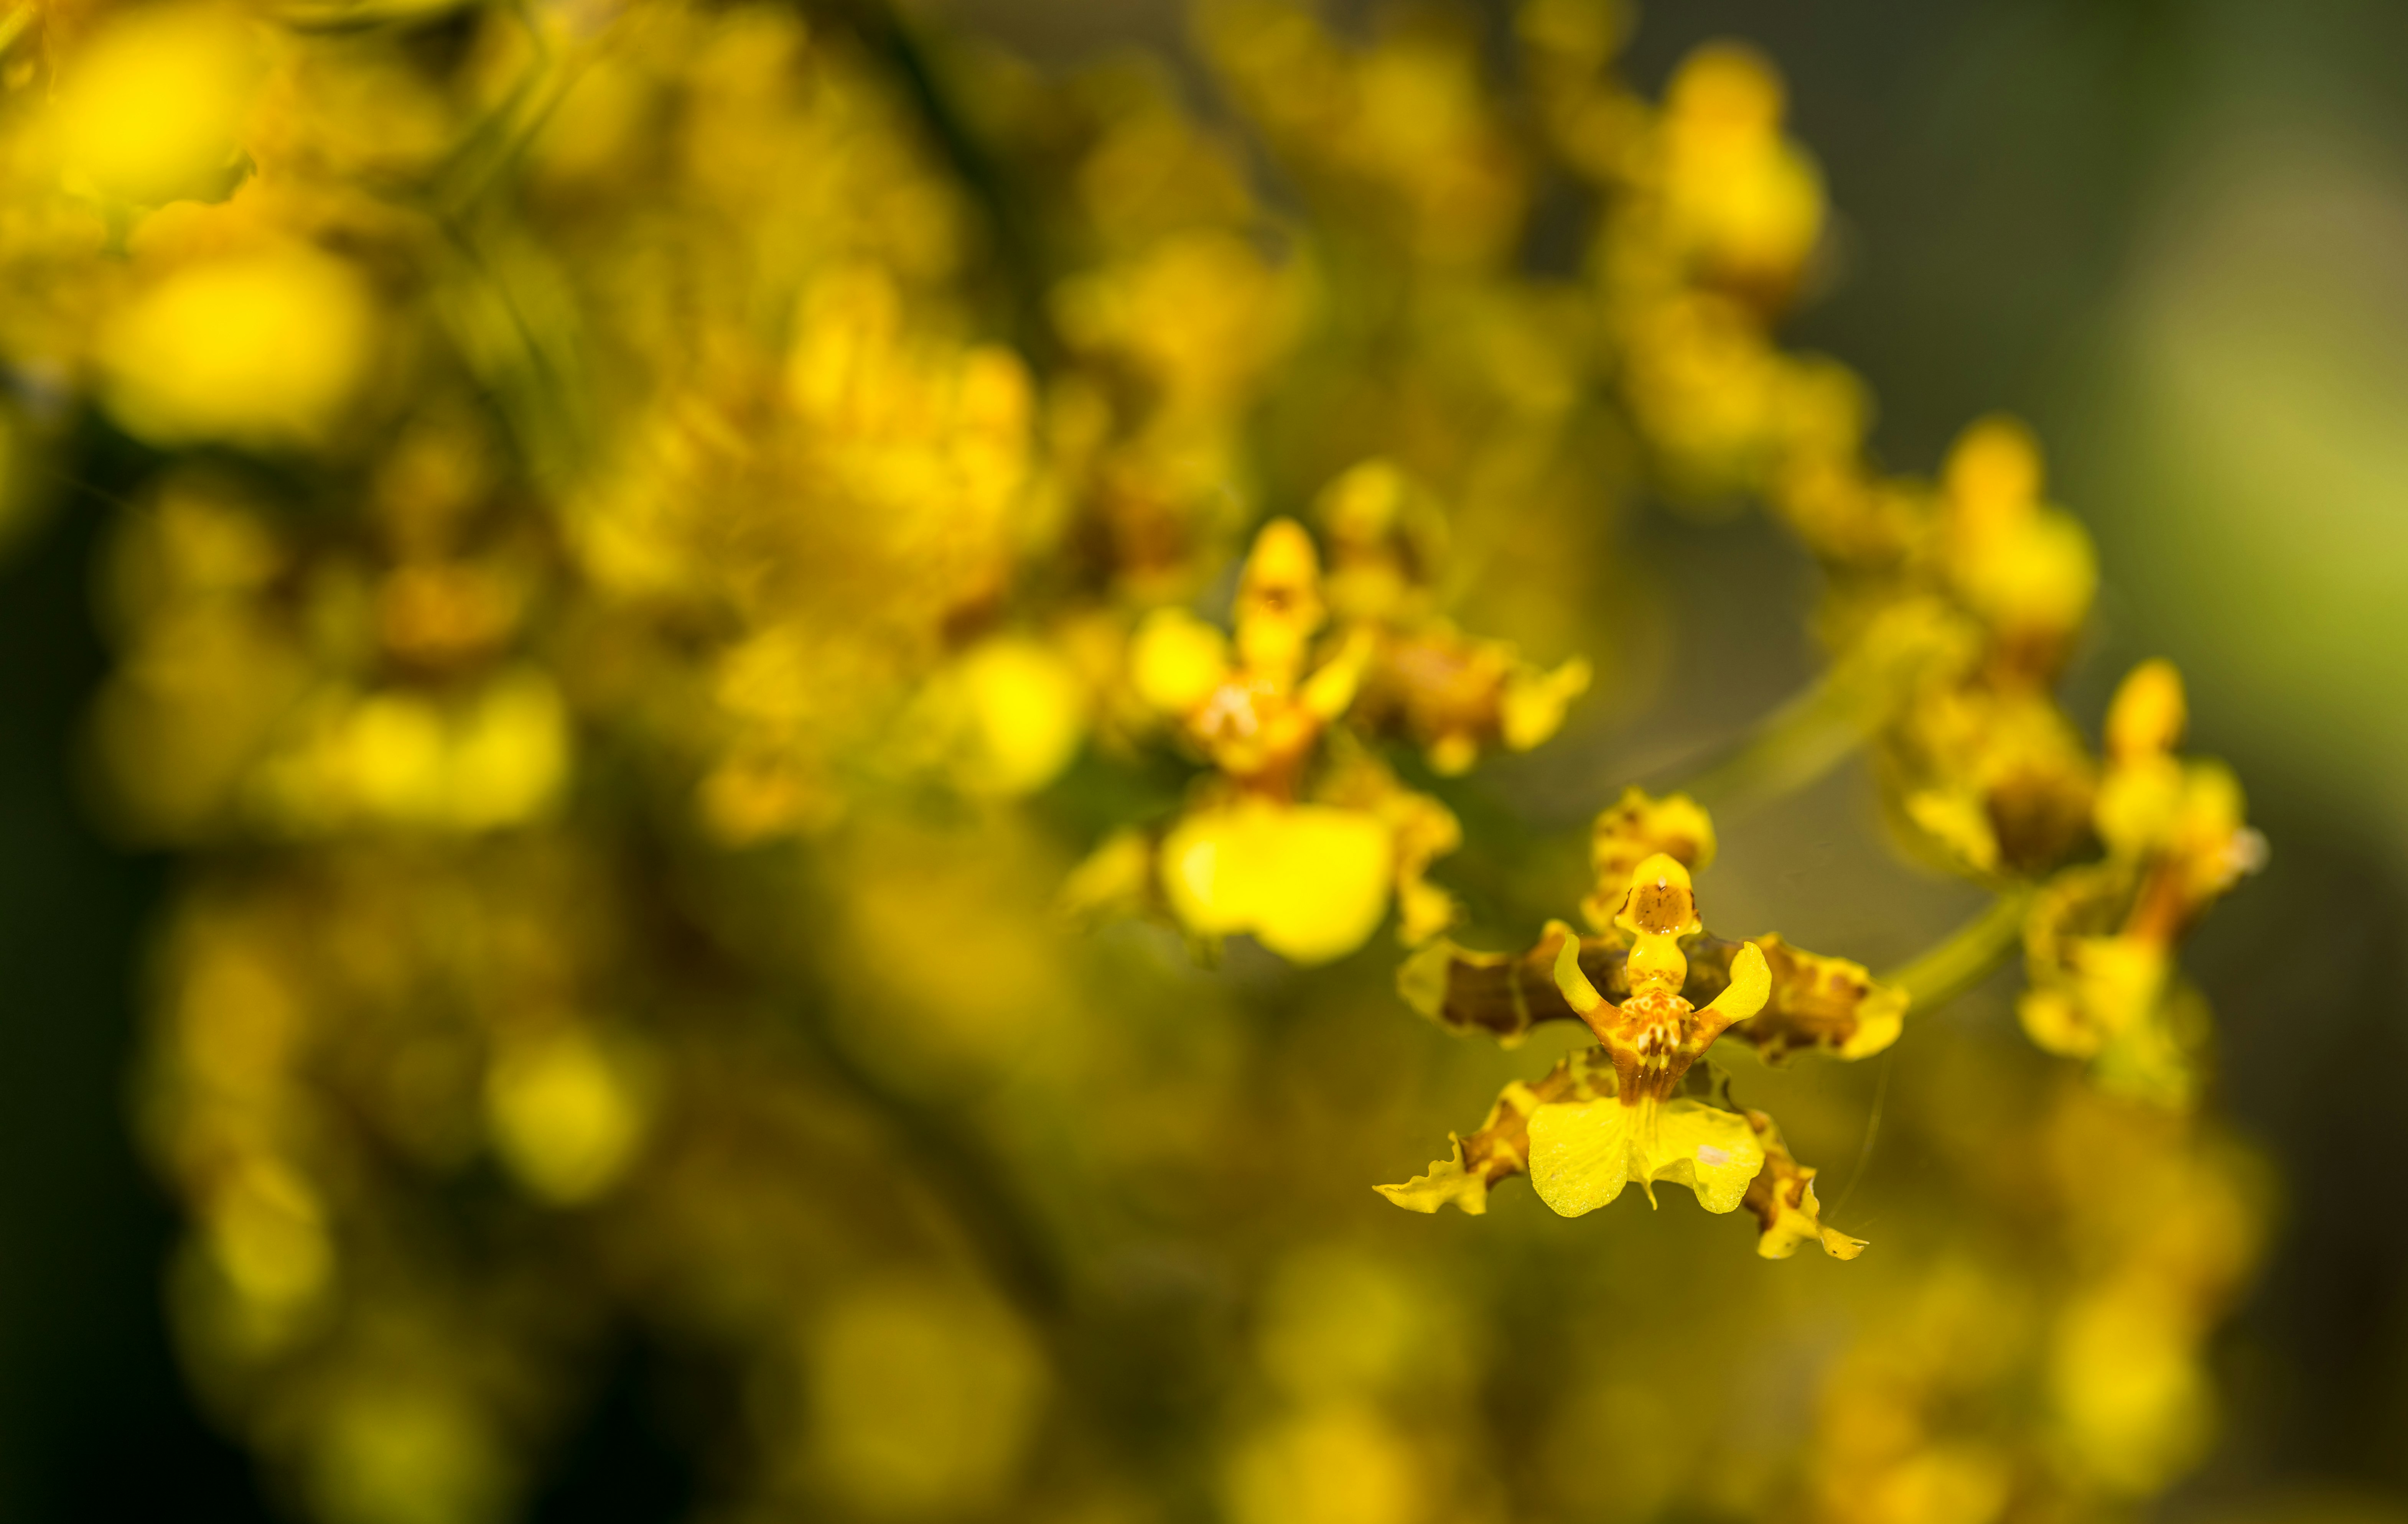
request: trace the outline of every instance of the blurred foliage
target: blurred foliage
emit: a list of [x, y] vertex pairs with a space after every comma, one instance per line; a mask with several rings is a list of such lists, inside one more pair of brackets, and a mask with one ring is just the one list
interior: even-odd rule
[[[630, 1342], [663, 1353], [697, 1517], [1222, 1518], [1360, 1524], [1507, 1517], [2027, 1520], [2122, 1517], [2198, 1464], [2217, 1423], [2205, 1345], [2256, 1264], [2272, 1202], [2264, 1168], [2214, 1120], [2213, 1026], [2176, 954], [2200, 917], [2265, 857], [2229, 771], [2184, 755], [2185, 687], [2162, 661], [2135, 667], [2087, 734], [2058, 701], [2101, 571], [2020, 422], [1974, 420], [1928, 480], [1877, 460], [1866, 386], [1776, 334], [1833, 259], [1824, 187], [1770, 61], [1732, 44], [1699, 49], [1651, 99], [1615, 71], [1631, 17], [1594, 0], [1529, 0], [1510, 21], [1402, 7], [1345, 28], [1273, 0], [1209, 5], [1195, 20], [1206, 93], [1140, 57], [1052, 73], [872, 7], [168, 4], [23, 8], [7, 27], [0, 262], [42, 302], [4, 306], [9, 526], [34, 519], [46, 458], [105, 457], [121, 481], [96, 593], [115, 661], [89, 720], [93, 794], [116, 830], [178, 855], [135, 1090], [138, 1138], [189, 1222], [165, 1292], [192, 1388], [299, 1514], [334, 1524], [472, 1524], [518, 1515]], [[1576, 776], [1591, 851], [1524, 795], [1566, 726], [1653, 703], [1673, 579], [1631, 546], [1646, 524], [1760, 510], [1818, 566], [1821, 677], [1714, 756], [1659, 777]], [[1799, 883], [1720, 847], [1715, 829], [1862, 758], [1901, 870]], [[1971, 919], [1891, 968], [1708, 927], [1721, 882], [1783, 916], [1927, 920], [1934, 876], [1970, 886]], [[2022, 1033], [1929, 1018], [2019, 952]], [[1845, 1216], [1877, 1133], [1895, 1171], [1882, 1224]], [[1502, 1087], [1446, 1160], [1372, 1197]], [[1874, 1058], [1871, 1101], [1813, 1076]], [[1825, 1204], [1815, 1170], [1856, 1147], [1846, 1190]]]

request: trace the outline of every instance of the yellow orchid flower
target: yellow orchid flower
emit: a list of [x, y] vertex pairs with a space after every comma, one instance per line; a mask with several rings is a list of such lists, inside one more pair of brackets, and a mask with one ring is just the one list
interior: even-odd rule
[[2171, 663], [2152, 660], [2128, 674], [2111, 704], [2107, 724], [2108, 766], [2098, 791], [2093, 819], [2108, 859], [2061, 872], [2035, 896], [2024, 928], [2029, 987], [2018, 1003], [2018, 1017], [2031, 1040], [2048, 1051], [2093, 1060], [2095, 1077], [2116, 1090], [2172, 1104], [2185, 1104], [2197, 1089], [2202, 1020], [2197, 995], [2178, 975], [2176, 945], [2209, 906], [2264, 860], [2264, 838], [2246, 825], [2241, 790], [2227, 769], [2212, 762], [2185, 762], [2172, 754], [2186, 722], [2182, 680]]
[[1559, 731], [1569, 705], [1587, 690], [1593, 674], [1586, 659], [1576, 656], [1549, 670], [1525, 661], [1512, 642], [1471, 636], [1437, 613], [1438, 592], [1432, 584], [1443, 550], [1445, 522], [1430, 493], [1390, 460], [1374, 458], [1348, 469], [1325, 488], [1315, 506], [1331, 543], [1328, 597], [1343, 627], [1370, 634], [1374, 648], [1350, 720], [1369, 733], [1405, 738], [1419, 746], [1434, 773], [1455, 776], [1469, 770], [1485, 746], [1529, 750]]
[[2095, 791], [2095, 764], [2070, 719], [2047, 694], [2023, 685], [2000, 685], [1971, 667], [1936, 677], [1918, 690], [1884, 746], [1892, 795], [1907, 820], [1942, 847], [1953, 867], [1982, 876], [2042, 874], [2061, 864], [2086, 836]]
[[1419, 743], [1433, 772], [1458, 776], [1475, 764], [1483, 745], [1500, 744], [1512, 750], [1528, 750], [1551, 737], [1560, 727], [1570, 702], [1587, 690], [1593, 673], [1585, 658], [1573, 657], [1550, 671], [1523, 661], [1512, 643], [1469, 637], [1445, 620], [1433, 620], [1413, 630], [1386, 630], [1367, 679], [1364, 720], [1373, 728], [1401, 734]]
[[[1634, 875], [1659, 852], [1685, 871], [1702, 867], [1713, 861], [1715, 838], [1711, 816], [1683, 793], [1657, 799], [1634, 787], [1595, 819], [1591, 848], [1599, 889], [1583, 901], [1583, 914], [1603, 935], [1582, 937], [1562, 922], [1550, 922], [1537, 944], [1520, 954], [1478, 953], [1441, 938], [1428, 943], [1398, 970], [1398, 992], [1413, 1008], [1455, 1032], [1484, 1033], [1508, 1047], [1516, 1045], [1540, 1022], [1583, 1018], [1555, 976], [1566, 947], [1590, 989], [1626, 999], [1639, 990], [1630, 968], [1635, 947], [1618, 919], [1625, 913]], [[1772, 934], [1742, 943], [1700, 933], [1684, 935], [1682, 999], [1713, 1008], [1754, 959], [1769, 973], [1769, 990], [1755, 1017], [1731, 1033], [1775, 1065], [1804, 1049], [1852, 1061], [1884, 1050], [1899, 1037], [1908, 1005], [1906, 991], [1875, 980], [1861, 963], [1803, 950]]]
[[1755, 1017], [1770, 997], [1770, 978], [1763, 953], [1750, 943], [1734, 958], [1728, 986], [1702, 1009], [1681, 994], [1688, 965], [1677, 939], [1701, 932], [1688, 871], [1673, 857], [1657, 853], [1635, 870], [1616, 925], [1636, 938], [1624, 965], [1632, 993], [1618, 1005], [1605, 1000], [1580, 968], [1577, 939], [1566, 937], [1555, 961], [1555, 979], [1567, 1003], [1590, 1027], [1612, 1059], [1618, 1091], [1612, 1101], [1541, 1107], [1531, 1119], [1531, 1172], [1534, 1185], [1550, 1206], [1564, 1216], [1579, 1215], [1612, 1202], [1627, 1183], [1636, 1180], [1654, 1201], [1652, 1183], [1661, 1178], [1690, 1186], [1711, 1212], [1732, 1211], [1765, 1158], [1745, 1120], [1690, 1100], [1667, 1100], [1684, 1073], [1726, 1028]]
[[[1491, 1189], [1516, 1175], [1530, 1174], [1543, 1202], [1561, 1215], [1579, 1215], [1612, 1201], [1634, 1179], [1651, 1195], [1655, 1180], [1690, 1186], [1709, 1210], [1723, 1214], [1743, 1204], [1759, 1221], [1758, 1255], [1768, 1259], [1788, 1259], [1801, 1242], [1817, 1241], [1833, 1259], [1854, 1260], [1866, 1245], [1822, 1224], [1812, 1183], [1816, 1172], [1789, 1154], [1772, 1118], [1731, 1104], [1720, 1075], [1699, 1094], [1693, 1078], [1687, 1093], [1655, 1111], [1621, 1104], [1622, 1087], [1610, 1048], [1598, 1047], [1570, 1054], [1536, 1084], [1508, 1083], [1478, 1130], [1467, 1135], [1450, 1133], [1451, 1155], [1407, 1182], [1373, 1188], [1396, 1204], [1426, 1215], [1451, 1204], [1469, 1215], [1484, 1215]], [[1652, 1143], [1641, 1134], [1652, 1125]]]
[[2094, 805], [2094, 826], [2112, 856], [2129, 861], [2154, 860], [2161, 876], [2151, 916], [2180, 927], [2258, 865], [2264, 852], [2264, 840], [2245, 825], [2243, 794], [2229, 770], [2212, 762], [2184, 762], [2173, 754], [2186, 721], [2183, 679], [2172, 663], [2155, 659], [2133, 669], [2112, 700], [2107, 719], [2108, 765]]
[[1429, 863], [1460, 844], [1460, 826], [1443, 805], [1402, 786], [1383, 763], [1332, 728], [1354, 705], [1375, 641], [1371, 630], [1357, 627], [1318, 667], [1310, 667], [1312, 641], [1326, 620], [1317, 553], [1301, 525], [1283, 518], [1264, 526], [1245, 564], [1237, 593], [1234, 639], [1182, 610], [1156, 610], [1139, 627], [1129, 656], [1130, 683], [1148, 706], [1173, 717], [1221, 774], [1162, 839], [1156, 863], [1166, 905], [1190, 933], [1207, 938], [1245, 932], [1295, 962], [1320, 962], [1351, 952], [1378, 927], [1393, 894], [1403, 911], [1403, 939], [1414, 946], [1441, 931], [1457, 914], [1453, 897], [1425, 878]]
[[1131, 684], [1149, 707], [1177, 718], [1185, 734], [1223, 773], [1243, 787], [1273, 797], [1293, 798], [1309, 756], [1326, 727], [1352, 705], [1369, 650], [1367, 639], [1352, 639], [1309, 676], [1304, 675], [1310, 645], [1327, 617], [1319, 590], [1318, 559], [1309, 537], [1293, 520], [1281, 519], [1264, 526], [1245, 564], [1237, 601], [1235, 642], [1182, 609], [1158, 609], [1138, 627], [1129, 660]]

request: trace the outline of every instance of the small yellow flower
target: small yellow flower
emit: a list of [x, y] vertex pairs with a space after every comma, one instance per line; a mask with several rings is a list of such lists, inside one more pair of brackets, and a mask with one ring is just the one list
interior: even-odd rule
[[1377, 458], [1359, 463], [1332, 479], [1319, 493], [1314, 507], [1331, 548], [1326, 593], [1340, 619], [1412, 625], [1426, 616], [1432, 597], [1427, 579], [1443, 554], [1446, 523], [1442, 512], [1426, 491], [1391, 460]]
[[1350, 719], [1366, 732], [1406, 737], [1421, 747], [1431, 770], [1447, 776], [1467, 773], [1488, 745], [1526, 751], [1557, 733], [1570, 703], [1587, 690], [1593, 674], [1586, 659], [1574, 657], [1549, 670], [1525, 661], [1512, 642], [1470, 636], [1436, 612], [1435, 575], [1443, 554], [1444, 522], [1429, 495], [1392, 462], [1373, 458], [1343, 472], [1325, 489], [1316, 506], [1332, 545], [1328, 596], [1341, 627], [1369, 634], [1373, 648]]
[[1570, 702], [1587, 690], [1592, 676], [1588, 662], [1577, 656], [1548, 671], [1524, 662], [1511, 643], [1469, 637], [1445, 620], [1435, 620], [1411, 631], [1386, 630], [1367, 679], [1362, 719], [1369, 727], [1398, 732], [1419, 743], [1432, 770], [1443, 776], [1460, 776], [1474, 764], [1484, 745], [1501, 744], [1512, 750], [1530, 750], [1559, 730]]
[[297, 240], [271, 239], [253, 249], [179, 262], [112, 315], [96, 339], [96, 363], [108, 409], [130, 433], [163, 448], [217, 441], [266, 449], [319, 448], [334, 439], [369, 380], [377, 356], [381, 315], [366, 274], [354, 263]]
[[[1684, 794], [1656, 800], [1633, 788], [1597, 819], [1591, 847], [1600, 889], [1583, 903], [1584, 914], [1604, 934], [1582, 938], [1562, 922], [1551, 922], [1537, 944], [1519, 954], [1478, 953], [1443, 939], [1433, 940], [1399, 968], [1398, 991], [1411, 1006], [1455, 1032], [1485, 1033], [1505, 1046], [1515, 1046], [1540, 1022], [1583, 1018], [1555, 973], [1565, 956], [1593, 990], [1626, 998], [1638, 990], [1632, 959], [1646, 963], [1623, 923], [1633, 876], [1658, 852], [1684, 870], [1712, 862], [1714, 838], [1711, 818]], [[1698, 933], [1683, 936], [1683, 999], [1712, 1007], [1755, 963], [1764, 967], [1770, 983], [1760, 1011], [1730, 1033], [1775, 1065], [1804, 1049], [1851, 1061], [1880, 1052], [1898, 1039], [1909, 1003], [1905, 991], [1874, 980], [1861, 963], [1806, 951], [1769, 933], [1748, 944]]]
[[2095, 765], [2071, 722], [2046, 693], [2020, 684], [2001, 685], [1975, 673], [1955, 675], [1922, 685], [1885, 747], [1894, 796], [1910, 822], [1939, 845], [1956, 867], [1978, 876], [2039, 875], [2060, 864], [2085, 839], [2093, 805]]
[[509, 1044], [496, 1056], [487, 1078], [484, 1102], [497, 1151], [515, 1175], [539, 1198], [558, 1205], [578, 1205], [601, 1196], [623, 1176], [639, 1148], [649, 1118], [641, 1078], [625, 1058], [586, 1032], [566, 1028]]
[[98, 27], [81, 43], [57, 91], [50, 124], [62, 177], [79, 190], [138, 205], [156, 206], [179, 199], [222, 195], [237, 172], [244, 118], [254, 103], [263, 60], [243, 15], [235, 8], [195, 4], [156, 6], [101, 14]]
[[1566, 936], [1555, 963], [1555, 979], [1568, 1004], [1588, 1024], [1611, 1057], [1617, 1080], [1613, 1101], [1543, 1107], [1531, 1119], [1531, 1176], [1543, 1200], [1562, 1215], [1577, 1215], [1612, 1201], [1627, 1181], [1638, 1181], [1653, 1200], [1652, 1182], [1663, 1178], [1692, 1186], [1710, 1211], [1732, 1210], [1764, 1158], [1744, 1120], [1693, 1101], [1668, 1101], [1683, 1075], [1727, 1027], [1753, 1018], [1767, 1003], [1770, 980], [1763, 953], [1750, 943], [1734, 958], [1728, 986], [1702, 1009], [1681, 994], [1688, 965], [1677, 939], [1701, 932], [1688, 872], [1674, 858], [1658, 853], [1635, 870], [1616, 925], [1635, 939], [1624, 965], [1632, 993], [1619, 1004], [1607, 1002], [1580, 969], [1578, 939]]
[[2094, 1060], [2097, 1077], [2113, 1088], [2174, 1104], [2186, 1104], [2197, 1086], [2196, 1050], [2203, 1041], [2196, 996], [2180, 978], [2174, 951], [2181, 938], [2211, 904], [2263, 860], [2264, 839], [2245, 825], [2243, 800], [2229, 772], [2213, 762], [2183, 762], [2171, 753], [2181, 735], [2185, 711], [2180, 676], [2165, 662], [2150, 662], [2129, 675], [2111, 705], [2107, 727], [2109, 766], [2098, 790], [2093, 819], [2108, 858], [2057, 874], [2035, 897], [2024, 929], [2029, 987], [2018, 1004], [2019, 1019], [2035, 1043], [2051, 1052]]
[[2182, 736], [2186, 712], [2181, 677], [2172, 664], [2161, 660], [2144, 662], [2127, 677], [2111, 704], [2107, 724], [2109, 763], [2094, 805], [2094, 824], [2112, 857], [2130, 862], [2156, 861], [2160, 875], [2151, 916], [2177, 930], [2262, 862], [2264, 839], [2245, 825], [2243, 796], [2229, 770], [2213, 762], [2182, 762], [2172, 753]]
[[1001, 635], [982, 641], [936, 674], [924, 688], [906, 730], [908, 738], [918, 745], [963, 793], [1010, 798], [1033, 792], [1054, 780], [1072, 762], [1086, 735], [1087, 697], [1075, 668], [1052, 644], [1024, 635]]
[[1785, 104], [1783, 84], [1770, 63], [1748, 50], [1728, 45], [1708, 45], [1685, 58], [1669, 87], [1661, 128], [1661, 192], [1668, 235], [1715, 279], [1773, 296], [1789, 288], [1819, 237], [1824, 211], [1822, 184], [1815, 164], [1780, 132]]
[[1393, 891], [1402, 912], [1402, 936], [1412, 946], [1436, 935], [1457, 915], [1453, 898], [1425, 878], [1430, 862], [1460, 844], [1461, 827], [1443, 805], [1400, 785], [1385, 765], [1333, 725], [1353, 707], [1375, 637], [1358, 627], [1315, 667], [1312, 643], [1327, 620], [1314, 545], [1296, 521], [1277, 519], [1262, 530], [1243, 568], [1236, 603], [1234, 640], [1182, 610], [1156, 610], [1139, 626], [1128, 658], [1129, 681], [1142, 702], [1175, 719], [1220, 772], [1161, 841], [1157, 872], [1168, 906], [1190, 933], [1208, 938], [1246, 932], [1293, 961], [1320, 962], [1353, 950], [1377, 928]]
[[1184, 733], [1224, 774], [1244, 788], [1276, 798], [1294, 798], [1304, 768], [1323, 731], [1353, 703], [1369, 648], [1353, 640], [1309, 676], [1304, 676], [1312, 640], [1326, 619], [1318, 586], [1317, 557], [1302, 528], [1288, 519], [1265, 525], [1246, 563], [1237, 601], [1235, 653], [1219, 632], [1180, 610], [1158, 610], [1139, 626], [1129, 658], [1130, 682], [1148, 705], [1177, 718]]
[[[1748, 1204], [1761, 1222], [1760, 1254], [1784, 1259], [1806, 1237], [1817, 1237], [1835, 1258], [1853, 1258], [1863, 1245], [1822, 1227], [1811, 1186], [1813, 1172], [1788, 1155], [1770, 1117], [1732, 1107], [1717, 1083], [1704, 1098], [1684, 1084], [1696, 1062], [1726, 1030], [1744, 1031], [1770, 1061], [1805, 1047], [1857, 1058], [1895, 1041], [1907, 1001], [1848, 961], [1799, 952], [1779, 942], [1728, 943], [1704, 935], [1687, 867], [1668, 852], [1654, 852], [1629, 870], [1611, 923], [1613, 938], [1584, 939], [1561, 922], [1551, 923], [1538, 947], [1517, 956], [1470, 954], [1441, 940], [1406, 962], [1398, 985], [1407, 1001], [1455, 1030], [1487, 1032], [1511, 1047], [1535, 1021], [1577, 1016], [1599, 1040], [1598, 1047], [1570, 1056], [1536, 1086], [1511, 1085], [1470, 1137], [1451, 1136], [1453, 1154], [1410, 1182], [1375, 1188], [1400, 1206], [1429, 1213], [1450, 1203], [1473, 1215], [1484, 1212], [1490, 1187], [1526, 1171], [1541, 1200], [1561, 1216], [1579, 1216], [1611, 1203], [1634, 1181], [1653, 1200], [1657, 1180], [1687, 1186], [1715, 1214]], [[1712, 822], [1685, 798], [1656, 803], [1634, 790], [1599, 819], [1601, 854], [1655, 825], [1679, 825], [1685, 850], [1701, 859], [1711, 854]], [[1777, 998], [1787, 1005], [1759, 1035]], [[1600, 979], [1624, 996], [1612, 1002], [1597, 987]]]

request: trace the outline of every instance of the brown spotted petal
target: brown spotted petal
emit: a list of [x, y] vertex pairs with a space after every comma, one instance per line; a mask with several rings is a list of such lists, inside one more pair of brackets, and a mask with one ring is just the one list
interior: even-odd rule
[[[1411, 1007], [1455, 1033], [1487, 1035], [1508, 1047], [1519, 1045], [1532, 1026], [1550, 1021], [1579, 1019], [1554, 979], [1553, 968], [1568, 926], [1552, 922], [1535, 945], [1520, 953], [1477, 952], [1442, 936], [1424, 946], [1398, 968], [1398, 992]], [[1688, 967], [1682, 994], [1696, 1006], [1709, 1005], [1727, 987], [1731, 961], [1744, 944], [1706, 934], [1682, 939]], [[1631, 993], [1627, 976], [1627, 938], [1619, 935], [1580, 937], [1580, 970], [1606, 999], [1619, 1003]], [[1774, 961], [1774, 1003], [1781, 1001], [1780, 964]], [[1774, 939], [1765, 938], [1764, 950], [1771, 958]], [[1750, 1028], [1767, 1019], [1761, 1012]]]
[[[1398, 978], [1399, 993], [1409, 1005], [1454, 1033], [1489, 1035], [1507, 1047], [1520, 1045], [1532, 1026], [1547, 1021], [1579, 1019], [1554, 979], [1554, 963], [1570, 928], [1553, 922], [1534, 947], [1519, 954], [1475, 952], [1442, 937], [1426, 944], [1401, 965]], [[1581, 969], [1610, 1000], [1628, 993], [1622, 965], [1627, 950], [1621, 939], [1582, 938], [1579, 958]]]
[[1537, 1084], [1508, 1083], [1479, 1129], [1468, 1137], [1450, 1132], [1451, 1158], [1432, 1162], [1427, 1172], [1404, 1183], [1372, 1188], [1396, 1204], [1416, 1212], [1432, 1213], [1450, 1204], [1469, 1215], [1484, 1215], [1489, 1188], [1527, 1170], [1529, 1117], [1543, 1104], [1591, 1100], [1614, 1094], [1614, 1072], [1599, 1050], [1569, 1055]]
[[1761, 1227], [1757, 1253], [1767, 1259], [1789, 1259], [1802, 1242], [1818, 1241], [1830, 1257], [1844, 1261], [1856, 1259], [1868, 1245], [1822, 1225], [1813, 1183], [1817, 1170], [1799, 1163], [1784, 1146], [1777, 1126], [1767, 1113], [1743, 1108], [1742, 1114], [1755, 1131], [1765, 1156], [1764, 1166], [1749, 1185], [1742, 1204], [1756, 1217]]
[[1684, 793], [1656, 798], [1634, 787], [1595, 819], [1592, 829], [1591, 857], [1596, 890], [1583, 902], [1583, 913], [1592, 926], [1601, 932], [1611, 929], [1627, 895], [1634, 871], [1648, 858], [1662, 852], [1694, 872], [1711, 865], [1715, 852], [1715, 837], [1710, 816]]
[[1849, 960], [1809, 953], [1770, 934], [1754, 939], [1767, 958], [1772, 981], [1770, 1000], [1754, 1020], [1733, 1031], [1732, 1036], [1752, 1044], [1768, 1062], [1780, 1063], [1800, 1050], [1813, 1049], [1842, 1060], [1857, 1060], [1885, 1049], [1899, 1036], [1909, 999], [1903, 990], [1876, 982], [1863, 966]]

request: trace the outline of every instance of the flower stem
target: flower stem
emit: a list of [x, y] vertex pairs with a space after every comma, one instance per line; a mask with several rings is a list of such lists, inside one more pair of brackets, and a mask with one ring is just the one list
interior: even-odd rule
[[1902, 989], [1910, 997], [1909, 1012], [1922, 1013], [1943, 1004], [1975, 986], [2003, 962], [2016, 944], [2032, 890], [2019, 886], [2000, 893], [1987, 907], [1909, 962], [1879, 976], [1882, 982]]
[[1862, 684], [1840, 681], [1828, 675], [1760, 719], [1749, 733], [1691, 776], [1682, 789], [1698, 802], [1721, 816], [1736, 815], [1814, 783], [1860, 746], [1877, 719], [1876, 706], [1869, 702]]

